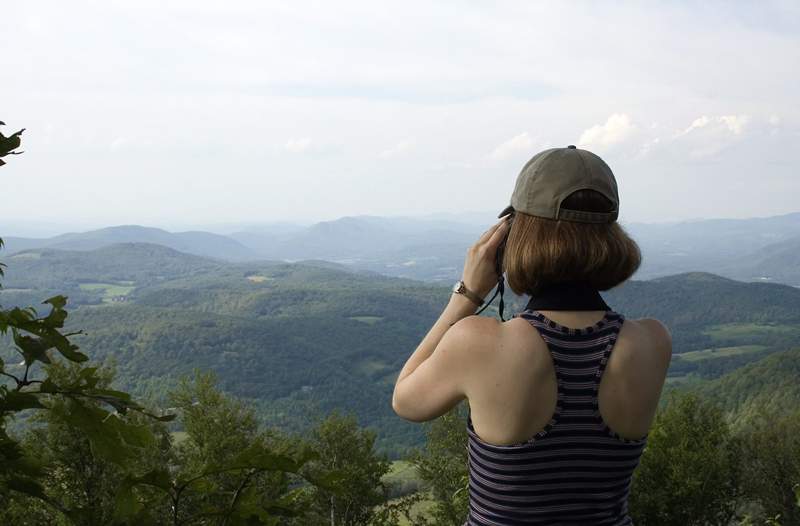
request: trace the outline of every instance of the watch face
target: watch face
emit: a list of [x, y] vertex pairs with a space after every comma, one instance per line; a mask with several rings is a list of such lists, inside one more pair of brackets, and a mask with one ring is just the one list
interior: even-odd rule
[[453, 288], [453, 292], [459, 293], [463, 292], [462, 285], [463, 287], [463, 283], [462, 281], [458, 281], [454, 286]]

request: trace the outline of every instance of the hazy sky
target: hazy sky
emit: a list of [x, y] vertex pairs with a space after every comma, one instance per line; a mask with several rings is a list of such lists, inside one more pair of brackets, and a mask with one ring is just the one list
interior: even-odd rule
[[315, 221], [356, 214], [403, 215], [485, 210], [494, 214], [507, 204], [521, 165], [541, 148], [577, 144], [601, 155], [615, 171], [620, 189], [622, 222], [661, 222], [703, 217], [753, 217], [798, 212], [800, 189], [800, 2], [721, 2], [493, 2], [199, 1], [29, 1], [4, 3], [0, 20], [4, 56], [0, 64], [0, 115], [6, 134], [25, 126], [24, 153], [0, 169], [0, 224], [16, 224], [23, 218], [67, 225], [134, 223], [168, 227], [236, 221]]

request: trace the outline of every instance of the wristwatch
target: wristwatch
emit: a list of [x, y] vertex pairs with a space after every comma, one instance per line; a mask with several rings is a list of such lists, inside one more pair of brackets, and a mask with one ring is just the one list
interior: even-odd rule
[[479, 307], [484, 304], [483, 300], [480, 296], [466, 288], [465, 284], [463, 280], [459, 280], [455, 285], [453, 289], [453, 293], [458, 294], [462, 294], [478, 305]]

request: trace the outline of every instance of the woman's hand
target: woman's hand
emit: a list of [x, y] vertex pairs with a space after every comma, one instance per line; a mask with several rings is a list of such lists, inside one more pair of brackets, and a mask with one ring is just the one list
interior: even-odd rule
[[495, 262], [497, 249], [509, 231], [509, 215], [505, 216], [497, 223], [484, 232], [477, 242], [468, 249], [465, 262], [462, 279], [466, 287], [483, 298], [497, 285], [499, 277], [496, 271], [496, 266]]

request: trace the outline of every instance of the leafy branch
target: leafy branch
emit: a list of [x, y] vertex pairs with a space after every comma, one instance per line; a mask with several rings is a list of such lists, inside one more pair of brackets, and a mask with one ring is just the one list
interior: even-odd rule
[[[13, 151], [21, 146], [21, 135], [25, 130], [24, 128], [7, 137], [0, 131], [0, 167], [7, 163], [5, 163], [2, 158], [8, 155], [18, 155], [24, 152]], [[4, 125], [6, 124], [0, 120], [0, 125]]]

